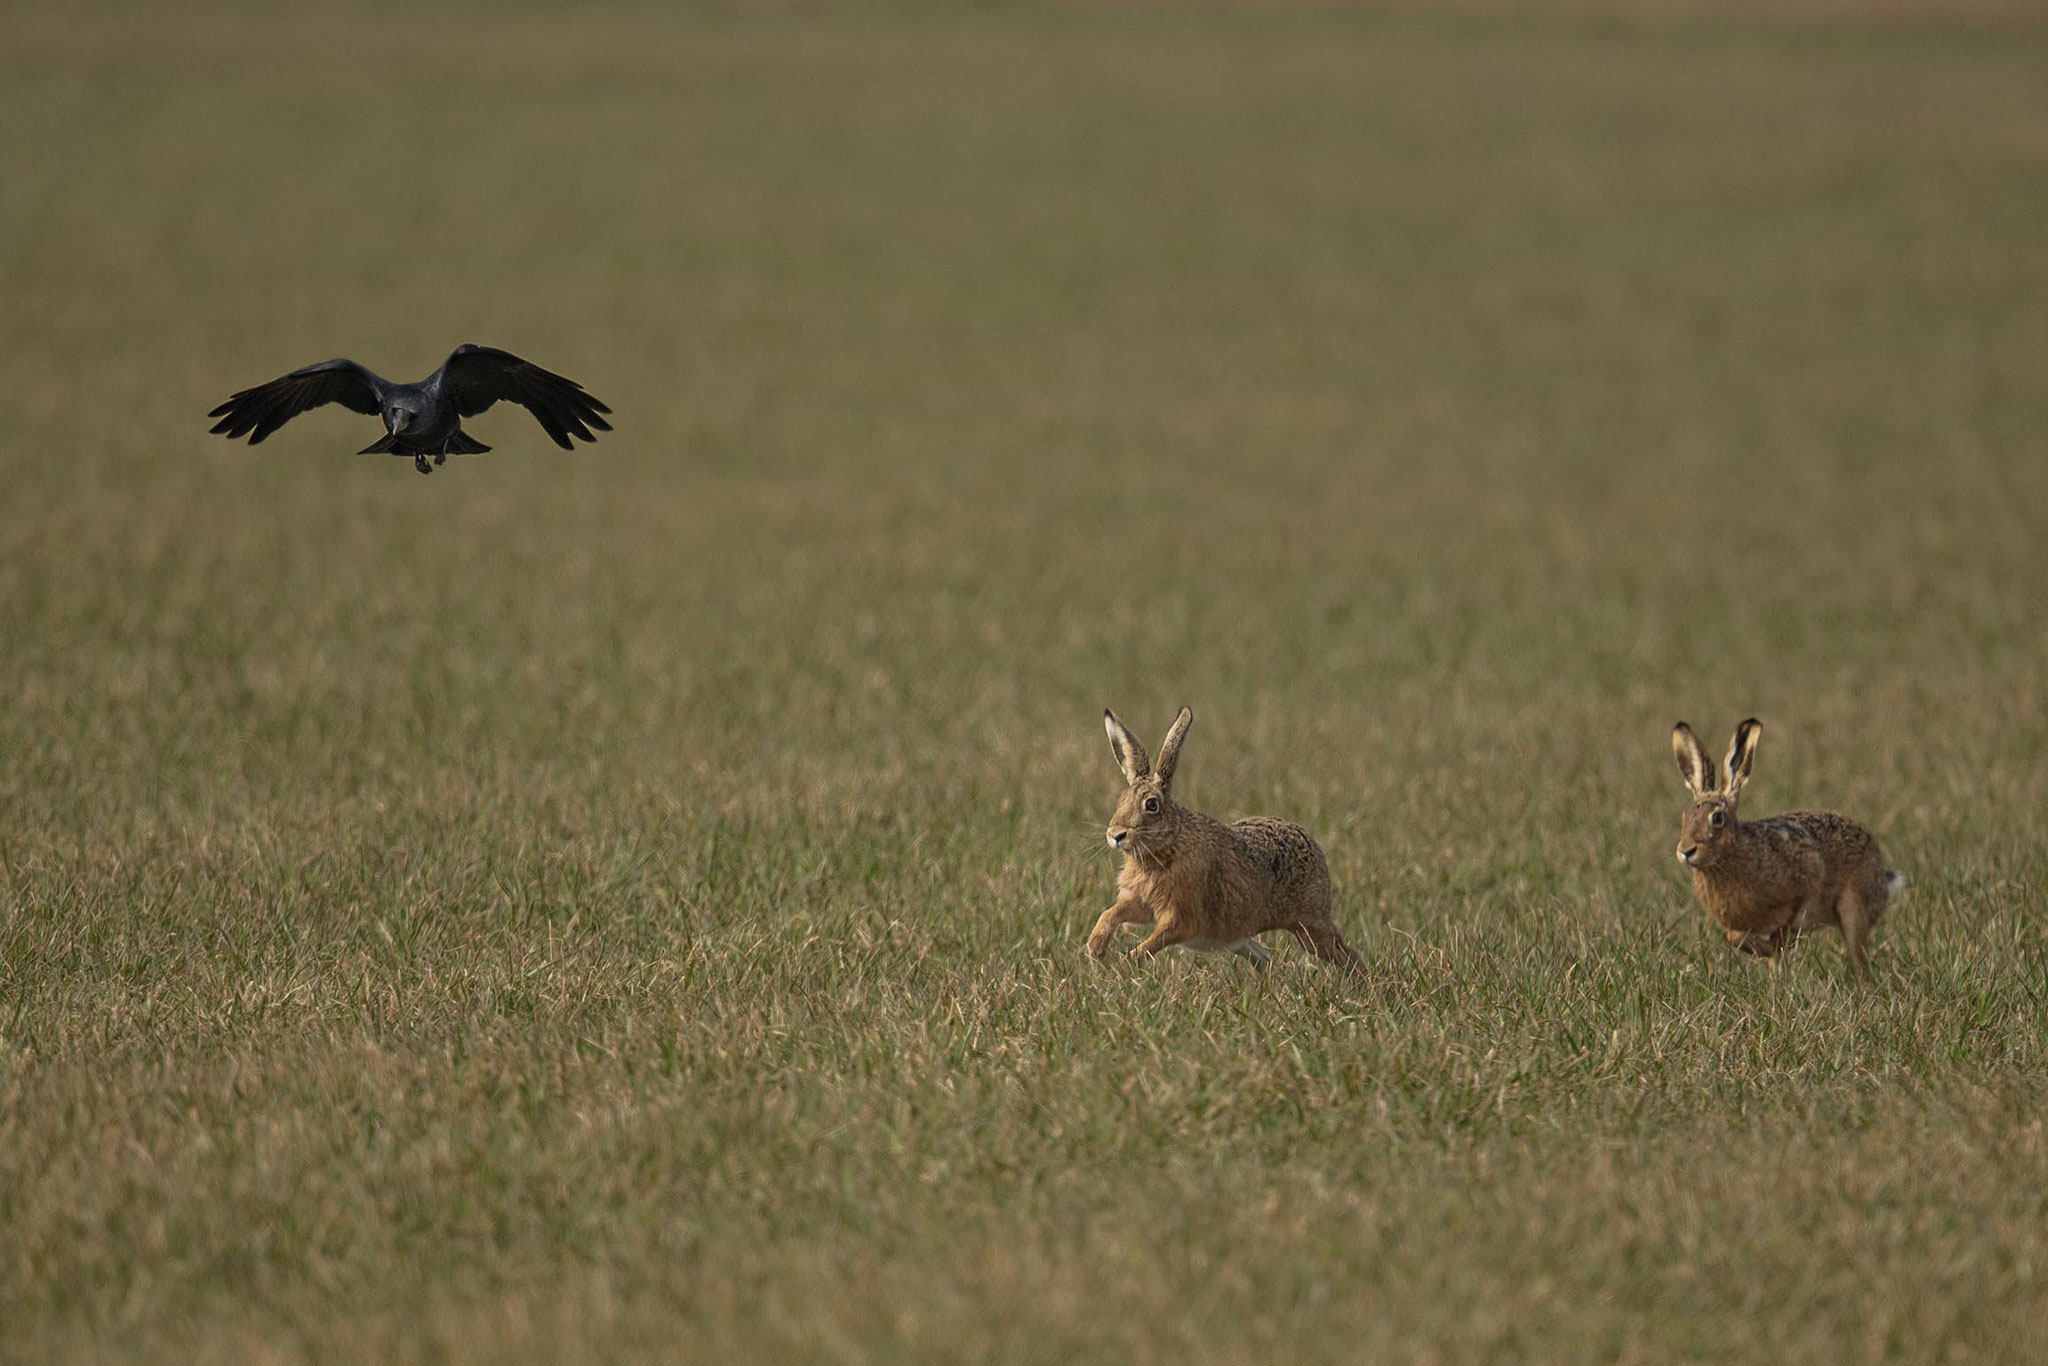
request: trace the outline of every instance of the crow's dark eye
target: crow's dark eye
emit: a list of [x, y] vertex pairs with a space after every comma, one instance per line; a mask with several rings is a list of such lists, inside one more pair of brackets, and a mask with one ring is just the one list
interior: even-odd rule
[[1155, 797], [1148, 797], [1145, 801], [1144, 805], [1145, 809], [1148, 813], [1156, 813], [1160, 808], [1159, 800]]
[[1710, 815], [1710, 824], [1718, 828], [1724, 824], [1725, 814], [1722, 810], [1715, 810]]

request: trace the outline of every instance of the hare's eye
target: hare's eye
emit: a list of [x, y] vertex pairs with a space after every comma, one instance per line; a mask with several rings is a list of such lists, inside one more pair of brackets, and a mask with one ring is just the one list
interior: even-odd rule
[[1159, 800], [1155, 797], [1147, 797], [1143, 806], [1148, 813], [1156, 813], [1160, 808]]
[[1720, 810], [1715, 810], [1710, 815], [1710, 824], [1716, 827], [1723, 825], [1725, 818], [1725, 813]]

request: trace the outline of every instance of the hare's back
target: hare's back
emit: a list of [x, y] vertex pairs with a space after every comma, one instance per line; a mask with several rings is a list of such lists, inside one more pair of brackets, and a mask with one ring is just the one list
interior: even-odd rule
[[1284, 888], [1305, 888], [1328, 884], [1327, 864], [1322, 850], [1303, 827], [1293, 822], [1271, 817], [1249, 817], [1233, 823], [1230, 828], [1246, 852], [1267, 870], [1277, 884]]
[[1867, 862], [1877, 862], [1880, 858], [1875, 837], [1861, 825], [1836, 813], [1824, 811], [1795, 811], [1744, 823], [1768, 838], [1772, 844], [1788, 855], [1811, 852], [1819, 855], [1832, 873], [1845, 874]]

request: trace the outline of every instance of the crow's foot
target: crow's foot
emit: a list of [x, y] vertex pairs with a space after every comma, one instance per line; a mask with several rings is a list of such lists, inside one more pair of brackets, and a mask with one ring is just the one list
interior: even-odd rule
[[428, 461], [424, 454], [414, 456], [415, 469], [422, 474], [429, 474], [433, 473], [433, 467]]
[[447, 453], [445, 449], [436, 453], [433, 464], [438, 467], [444, 464], [447, 458]]

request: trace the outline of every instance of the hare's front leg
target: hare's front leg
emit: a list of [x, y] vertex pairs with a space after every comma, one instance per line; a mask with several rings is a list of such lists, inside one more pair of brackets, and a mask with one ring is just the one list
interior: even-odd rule
[[1116, 927], [1124, 923], [1146, 923], [1154, 918], [1143, 900], [1130, 894], [1121, 894], [1116, 903], [1101, 914], [1088, 940], [1088, 952], [1099, 959], [1106, 955]]
[[1837, 907], [1838, 920], [1844, 937], [1846, 950], [1856, 977], [1863, 980], [1868, 979], [1868, 968], [1864, 944], [1870, 929], [1870, 919], [1865, 901], [1856, 888], [1851, 884], [1842, 889]]
[[1788, 942], [1790, 934], [1789, 928], [1782, 926], [1777, 930], [1765, 932], [1734, 929], [1725, 930], [1726, 941], [1736, 950], [1746, 955], [1770, 959], [1776, 957]]
[[1804, 899], [1787, 912], [1777, 908], [1755, 916], [1745, 926], [1725, 928], [1729, 944], [1743, 954], [1769, 959], [1774, 958], [1789, 945], [1797, 940], [1806, 929], [1831, 922], [1831, 915], [1822, 897], [1817, 893]]
[[1177, 919], [1169, 918], [1156, 923], [1153, 932], [1142, 942], [1130, 951], [1128, 957], [1135, 961], [1151, 956], [1166, 948], [1185, 942], [1194, 937], [1192, 931]]

